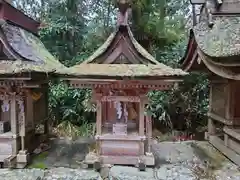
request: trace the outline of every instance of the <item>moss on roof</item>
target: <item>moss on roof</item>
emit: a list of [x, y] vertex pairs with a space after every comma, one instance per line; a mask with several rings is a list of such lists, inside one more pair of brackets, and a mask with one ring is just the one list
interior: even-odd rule
[[202, 21], [194, 27], [194, 32], [197, 43], [199, 47], [203, 52], [209, 56], [214, 57], [226, 57], [240, 55], [240, 17], [235, 16], [235, 17], [220, 16], [216, 16], [213, 21], [214, 23], [213, 27], [211, 29], [208, 25], [208, 21], [206, 19], [202, 19]]
[[[83, 62], [84, 63], [91, 63], [97, 58], [105, 52], [110, 46], [119, 31], [119, 26], [108, 38], [104, 43], [104, 44], [97, 49], [90, 57]], [[159, 62], [149, 53], [138, 43], [134, 37], [132, 32], [129, 26], [126, 26], [126, 27], [128, 34], [129, 37], [133, 45], [137, 51], [139, 53], [145, 58], [149, 61], [154, 64], [158, 64]]]
[[15, 59], [13, 60], [0, 60], [1, 67], [0, 72], [2, 74], [9, 74], [23, 72], [42, 72], [46, 73], [53, 72], [60, 68], [65, 68], [45, 47], [39, 38], [33, 34], [17, 26], [11, 24], [5, 23], [1, 28], [2, 33], [1, 36], [1, 40], [5, 47], [5, 49], [9, 51], [8, 53]]
[[148, 77], [156, 77], [163, 76], [161, 77], [179, 76], [183, 76], [189, 74], [179, 69], [174, 69], [163, 64], [159, 63], [158, 65], [153, 65], [133, 64], [82, 64], [66, 69], [60, 73], [81, 77], [82, 76], [96, 76], [127, 77], [139, 77], [143, 76]]

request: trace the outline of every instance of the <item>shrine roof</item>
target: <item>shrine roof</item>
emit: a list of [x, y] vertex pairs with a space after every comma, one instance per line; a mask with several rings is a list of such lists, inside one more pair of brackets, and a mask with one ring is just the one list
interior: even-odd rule
[[92, 55], [83, 62], [79, 64], [65, 70], [61, 70], [59, 73], [66, 75], [78, 77], [88, 77], [86, 76], [95, 77], [148, 77], [160, 77], [169, 78], [179, 76], [177, 77], [183, 76], [189, 74], [179, 69], [174, 69], [157, 61], [151, 54], [138, 43], [133, 34], [128, 23], [128, 16], [130, 12], [130, 7], [126, 4], [120, 2], [119, 6], [118, 21], [116, 29], [108, 38], [103, 45], [98, 48]]
[[89, 63], [91, 64], [83, 64], [77, 65], [72, 68], [70, 68], [65, 72], [66, 74], [80, 77], [89, 76], [97, 76], [116, 77], [158, 77], [183, 76], [189, 74], [179, 69], [174, 69], [170, 67], [160, 63], [156, 65], [132, 64], [95, 64]]
[[211, 57], [216, 58], [221, 57], [221, 58], [233, 56], [240, 55], [240, 16], [214, 16], [213, 19], [213, 27], [209, 27], [208, 22], [204, 19], [199, 22], [193, 29], [195, 38], [198, 46], [205, 54]]
[[[106, 52], [109, 47], [110, 49], [111, 44], [113, 43], [119, 32], [119, 27], [117, 27], [115, 31], [112, 33], [111, 34], [108, 38], [104, 43], [104, 44], [97, 49], [89, 58], [85, 60], [82, 64], [89, 63], [91, 63], [96, 59]], [[148, 60], [150, 64], [159, 64], [159, 62], [145, 49], [140, 45], [134, 37], [132, 32], [129, 26], [125, 26], [125, 29], [126, 27], [128, 37], [133, 45], [134, 49], [135, 50], [142, 56]]]
[[42, 72], [47, 73], [54, 72], [60, 68], [65, 68], [45, 47], [39, 38], [31, 32], [24, 29], [14, 24], [5, 21], [0, 28], [0, 40], [3, 45], [3, 49], [4, 53], [8, 56], [8, 59], [0, 60], [0, 74], [12, 74], [24, 72]]

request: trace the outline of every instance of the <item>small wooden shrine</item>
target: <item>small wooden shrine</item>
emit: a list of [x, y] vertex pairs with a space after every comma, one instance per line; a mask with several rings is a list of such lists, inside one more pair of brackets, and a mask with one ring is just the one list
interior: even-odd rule
[[[207, 73], [210, 81], [210, 94], [208, 127], [208, 131], [206, 134], [206, 139], [219, 150], [235, 163], [240, 166], [240, 107], [240, 97], [238, 94], [238, 89], [240, 86], [240, 23], [240, 0], [230, 0], [218, 1], [212, 0], [200, 1], [192, 0], [192, 3], [196, 3], [202, 6], [198, 21], [195, 17], [195, 19], [192, 30], [190, 32], [188, 47], [185, 56], [182, 60], [182, 67], [185, 71], [198, 72], [203, 72]], [[194, 7], [197, 4], [193, 4]]]
[[[181, 81], [182, 76], [188, 74], [179, 69], [174, 69], [158, 62], [135, 40], [128, 24], [128, 15], [130, 11], [130, 5], [127, 3], [119, 3], [118, 24], [115, 32], [113, 32], [102, 46], [91, 56], [84, 62], [69, 69], [64, 73], [68, 75], [67, 79], [70, 81], [70, 85], [75, 88], [92, 88], [92, 100], [96, 105], [96, 127], [97, 155], [98, 159], [94, 161], [106, 164], [111, 164], [142, 165], [154, 165], [154, 158], [151, 149], [152, 125], [151, 115], [145, 113], [145, 107], [149, 102], [147, 97], [147, 93], [152, 90], [167, 90], [173, 87], [176, 82]], [[87, 163], [91, 163], [86, 160]]]
[[45, 133], [47, 133], [48, 107], [47, 97], [48, 91], [48, 82], [49, 76], [59, 68], [64, 68], [47, 50], [37, 36], [38, 28], [40, 24], [27, 16], [3, 0], [1, 0], [0, 3], [0, 104], [1, 108], [0, 115], [0, 163], [5, 167], [14, 167], [21, 168], [25, 167], [29, 160], [29, 154], [39, 145], [38, 138], [35, 132], [35, 126], [39, 124], [45, 124]]

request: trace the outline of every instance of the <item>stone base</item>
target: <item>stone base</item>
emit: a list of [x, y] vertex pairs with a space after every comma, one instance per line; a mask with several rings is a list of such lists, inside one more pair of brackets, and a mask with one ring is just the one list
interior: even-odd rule
[[155, 164], [155, 159], [152, 153], [146, 153], [146, 155], [142, 156], [102, 156], [104, 155], [98, 156], [97, 154], [93, 153], [88, 153], [85, 158], [84, 163], [89, 164], [93, 164], [96, 162], [100, 162], [103, 164], [120, 165], [131, 165], [138, 166], [139, 162], [143, 163], [147, 166], [154, 166]]
[[4, 158], [3, 167], [6, 168], [15, 168], [16, 164], [16, 156], [11, 156], [9, 157], [5, 159]]
[[122, 165], [133, 165], [138, 166], [139, 162], [143, 163], [147, 166], [154, 166], [155, 164], [155, 160], [153, 155], [145, 155], [143, 156], [101, 156], [100, 158], [102, 163], [105, 164]]
[[25, 168], [27, 165], [29, 161], [30, 157], [28, 153], [26, 152], [28, 151], [19, 151], [19, 154], [17, 156], [16, 168]]

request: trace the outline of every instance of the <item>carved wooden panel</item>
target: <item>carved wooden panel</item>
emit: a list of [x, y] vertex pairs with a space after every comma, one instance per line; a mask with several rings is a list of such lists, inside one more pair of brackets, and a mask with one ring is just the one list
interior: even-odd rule
[[217, 84], [213, 84], [211, 88], [212, 88], [212, 92], [211, 101], [212, 103], [211, 112], [222, 117], [225, 117], [227, 97], [228, 96], [227, 91], [227, 84], [221, 83], [215, 83]]
[[135, 141], [102, 141], [101, 146], [101, 155], [116, 156], [138, 156], [139, 154], [140, 149], [139, 148], [139, 142]]

